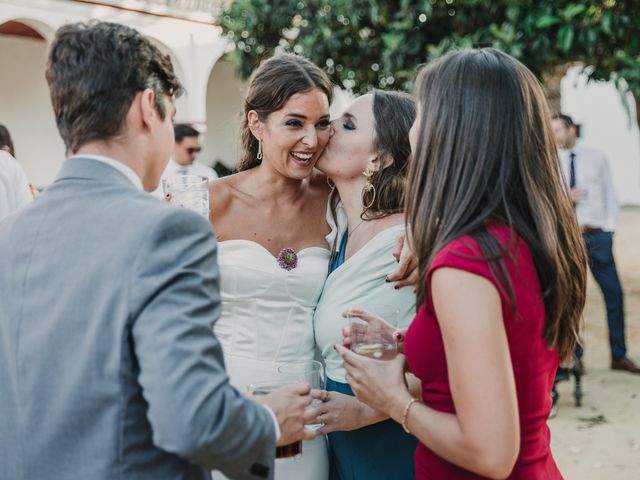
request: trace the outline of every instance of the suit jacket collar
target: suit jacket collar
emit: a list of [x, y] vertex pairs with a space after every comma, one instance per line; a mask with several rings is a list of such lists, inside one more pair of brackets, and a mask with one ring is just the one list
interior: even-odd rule
[[90, 158], [90, 157], [75, 156], [66, 159], [55, 182], [67, 179], [80, 179], [93, 180], [105, 182], [119, 183], [136, 190], [138, 189], [125, 174], [116, 168], [102, 161]]

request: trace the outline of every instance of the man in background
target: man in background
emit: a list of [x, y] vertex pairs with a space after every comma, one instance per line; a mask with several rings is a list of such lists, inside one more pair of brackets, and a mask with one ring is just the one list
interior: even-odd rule
[[[210, 181], [218, 178], [217, 173], [210, 167], [196, 161], [196, 158], [202, 149], [199, 139], [199, 132], [188, 124], [174, 124], [175, 144], [171, 158], [164, 171], [161, 178], [164, 179], [179, 175], [196, 175], [206, 177]], [[161, 181], [159, 188], [152, 193], [158, 197], [163, 197], [162, 185]]]
[[[595, 149], [576, 144], [578, 133], [576, 125], [568, 115], [558, 114], [551, 120], [559, 151], [559, 156], [564, 177], [568, 185], [575, 208], [577, 219], [582, 231], [588, 255], [590, 269], [603, 294], [606, 306], [611, 354], [611, 369], [639, 374], [640, 368], [626, 356], [623, 292], [616, 268], [612, 250], [612, 243], [617, 221], [618, 205], [607, 161], [603, 153]], [[582, 347], [578, 346], [576, 353], [578, 368], [583, 371], [582, 361], [583, 353]]]
[[33, 199], [27, 178], [21, 166], [4, 148], [0, 148], [0, 221], [5, 217], [28, 204]]
[[[14, 144], [9, 131], [5, 126], [0, 124], [0, 149], [7, 152], [15, 159], [16, 157]], [[33, 198], [38, 192], [37, 188], [33, 184], [29, 183], [28, 187]], [[23, 176], [25, 172], [22, 172], [22, 168], [18, 165], [19, 170]], [[21, 183], [21, 180], [18, 182]], [[2, 208], [0, 205], [0, 209]]]

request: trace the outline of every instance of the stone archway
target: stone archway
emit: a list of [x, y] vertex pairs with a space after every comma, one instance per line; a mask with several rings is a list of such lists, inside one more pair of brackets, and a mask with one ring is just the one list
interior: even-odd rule
[[40, 40], [44, 40], [47, 44], [51, 42], [55, 34], [55, 28], [39, 20], [18, 17], [14, 18], [4, 19], [0, 18], [0, 35], [14, 36], [15, 37], [30, 38]]
[[245, 90], [245, 84], [236, 77], [233, 65], [229, 62], [222, 59], [215, 64], [210, 73], [207, 85], [206, 100], [207, 131], [203, 136], [203, 151], [201, 160], [205, 163], [213, 165], [219, 161], [229, 168], [233, 170], [241, 154], [240, 139], [240, 126]]
[[38, 20], [18, 18], [0, 20], [0, 63], [3, 67], [3, 73], [0, 77], [0, 123], [5, 125], [12, 134], [18, 161], [23, 165], [31, 182], [41, 188], [51, 183], [64, 160], [64, 145], [58, 133], [50, 103], [48, 88], [44, 76], [48, 45], [55, 33], [55, 28]]

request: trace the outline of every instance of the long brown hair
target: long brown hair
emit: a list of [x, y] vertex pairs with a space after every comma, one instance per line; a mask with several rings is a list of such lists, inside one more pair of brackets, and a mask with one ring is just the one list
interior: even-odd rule
[[332, 100], [333, 90], [331, 81], [325, 72], [308, 60], [300, 56], [292, 54], [281, 54], [263, 61], [253, 74], [249, 83], [249, 87], [244, 104], [244, 115], [241, 128], [241, 138], [243, 150], [242, 157], [237, 169], [239, 171], [249, 170], [262, 162], [257, 158], [259, 142], [250, 131], [247, 115], [249, 111], [254, 110], [262, 122], [266, 121], [269, 114], [282, 108], [289, 98], [295, 94], [307, 92], [318, 87], [328, 98], [330, 104]]
[[[505, 223], [525, 241], [532, 253], [540, 283], [546, 314], [543, 336], [548, 345], [557, 348], [562, 359], [568, 359], [575, 349], [585, 298], [587, 257], [573, 209], [560, 175], [556, 148], [550, 122], [550, 112], [539, 82], [524, 65], [504, 53], [491, 48], [452, 52], [423, 68], [419, 74], [415, 90], [419, 106], [419, 131], [416, 149], [410, 169], [407, 196], [408, 219], [412, 227], [412, 242], [419, 259], [419, 270], [423, 279], [435, 254], [448, 243], [465, 234], [475, 239], [501, 285], [509, 294], [515, 309], [513, 289], [503, 260], [506, 250], [486, 229], [488, 223]], [[418, 307], [425, 301], [427, 290], [424, 280], [418, 286]]]
[[379, 156], [389, 156], [394, 160], [391, 164], [374, 172], [370, 180], [375, 189], [375, 195], [370, 191], [364, 191], [362, 200], [363, 204], [367, 206], [361, 214], [361, 218], [373, 219], [382, 218], [391, 214], [403, 212], [404, 208], [408, 161], [411, 155], [411, 150], [409, 140], [409, 131], [415, 119], [415, 103], [412, 97], [406, 93], [395, 91], [382, 91], [377, 89], [372, 91], [373, 97], [373, 114], [375, 135], [373, 141], [374, 149]]

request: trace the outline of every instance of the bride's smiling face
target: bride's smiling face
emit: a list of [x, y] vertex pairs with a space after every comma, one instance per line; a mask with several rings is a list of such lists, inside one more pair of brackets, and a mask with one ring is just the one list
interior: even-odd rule
[[250, 111], [248, 115], [248, 121], [254, 136], [262, 141], [263, 163], [269, 166], [285, 177], [302, 180], [310, 175], [317, 160], [329, 140], [330, 127], [329, 114], [329, 101], [325, 93], [317, 87], [309, 91], [294, 94], [286, 101], [282, 108], [271, 113], [264, 122], [259, 120], [257, 113]]

